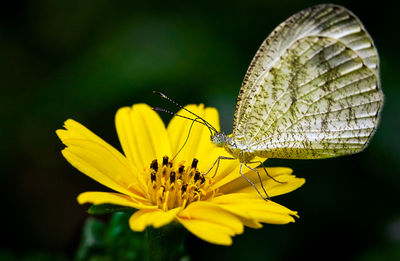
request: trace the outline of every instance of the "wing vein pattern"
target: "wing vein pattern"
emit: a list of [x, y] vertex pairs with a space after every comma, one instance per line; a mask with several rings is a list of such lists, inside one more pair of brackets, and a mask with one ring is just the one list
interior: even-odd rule
[[380, 88], [379, 69], [379, 59], [373, 41], [357, 17], [345, 8], [334, 5], [325, 4], [315, 6], [297, 13], [278, 26], [261, 45], [249, 67], [239, 93], [234, 120], [232, 139], [239, 149], [262, 157], [307, 159], [332, 157], [359, 152], [366, 146], [376, 127], [383, 102], [383, 95]]

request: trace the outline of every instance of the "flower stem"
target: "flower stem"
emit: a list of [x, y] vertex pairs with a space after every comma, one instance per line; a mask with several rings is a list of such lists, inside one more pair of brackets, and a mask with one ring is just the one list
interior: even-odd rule
[[156, 229], [152, 227], [148, 227], [146, 230], [147, 243], [148, 247], [148, 253], [149, 261], [170, 260], [178, 260], [185, 255], [184, 245], [184, 241], [186, 237], [187, 233], [186, 229], [181, 225], [175, 222], [166, 226]]

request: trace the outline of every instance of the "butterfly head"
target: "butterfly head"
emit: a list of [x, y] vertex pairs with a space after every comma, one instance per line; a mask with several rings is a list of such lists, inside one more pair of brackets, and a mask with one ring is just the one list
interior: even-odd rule
[[230, 138], [228, 136], [221, 132], [214, 132], [213, 136], [212, 134], [211, 136], [211, 140], [216, 146], [221, 147], [222, 147], [227, 144]]
[[[227, 144], [231, 142], [231, 138], [221, 132], [220, 132], [207, 121], [203, 118], [195, 113], [189, 110], [176, 102], [164, 94], [160, 92], [156, 91], [153, 91], [153, 93], [169, 101], [177, 106], [183, 110], [189, 113], [195, 117], [190, 117], [171, 112], [167, 110], [160, 108], [157, 107], [152, 110], [165, 112], [173, 115], [179, 117], [193, 121], [192, 122], [192, 124], [190, 128], [191, 129], [193, 125], [195, 122], [203, 125], [209, 129], [211, 136], [211, 141], [219, 147], [223, 147]], [[190, 134], [190, 130], [189, 131]]]

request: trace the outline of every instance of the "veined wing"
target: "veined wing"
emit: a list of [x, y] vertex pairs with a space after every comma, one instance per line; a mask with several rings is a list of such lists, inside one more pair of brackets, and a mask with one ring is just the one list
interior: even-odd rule
[[237, 102], [232, 138], [260, 156], [279, 158], [324, 158], [354, 153], [363, 149], [376, 128], [383, 99], [378, 74], [378, 56], [372, 40], [359, 20], [347, 9], [333, 5], [318, 5], [295, 14], [276, 28], [260, 47], [247, 72]]

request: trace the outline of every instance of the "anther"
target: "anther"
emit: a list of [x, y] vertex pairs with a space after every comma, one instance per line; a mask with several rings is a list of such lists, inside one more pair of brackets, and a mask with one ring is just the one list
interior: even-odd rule
[[174, 171], [173, 170], [170, 174], [170, 183], [174, 183], [175, 181], [176, 175]]
[[164, 156], [163, 159], [162, 165], [165, 166], [168, 164], [168, 156]]
[[158, 166], [157, 159], [155, 159], [155, 161], [154, 159], [150, 165], [150, 169], [151, 168], [157, 172], [158, 170]]
[[197, 168], [198, 161], [195, 157], [192, 162], [191, 168], [192, 167], [193, 169]]
[[186, 193], [187, 185], [187, 184], [183, 184], [181, 189], [183, 194], [185, 191]]
[[214, 197], [216, 192], [206, 184], [211, 183], [211, 179], [207, 178], [197, 169], [198, 163], [198, 159], [193, 159], [192, 164], [187, 167], [182, 164], [174, 165], [166, 155], [162, 159], [162, 164], [159, 165], [156, 159], [151, 162], [148, 172], [148, 181], [149, 191], [151, 194], [151, 201], [164, 211], [167, 211], [173, 208], [180, 207], [184, 208], [190, 203], [201, 200], [207, 200], [211, 197]]
[[197, 170], [194, 176], [194, 182], [197, 182], [200, 178], [200, 172], [198, 171]]
[[203, 175], [201, 175], [201, 183], [202, 185], [205, 181], [205, 179]]

